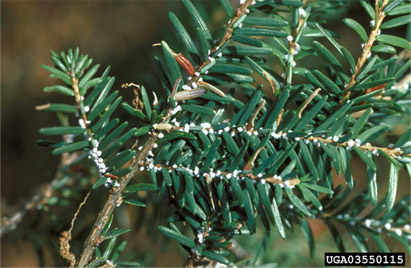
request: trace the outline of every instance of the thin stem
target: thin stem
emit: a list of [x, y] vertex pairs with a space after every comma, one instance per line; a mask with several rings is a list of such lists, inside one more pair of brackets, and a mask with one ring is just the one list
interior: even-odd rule
[[[322, 213], [317, 216], [318, 219], [327, 220], [333, 220], [342, 223], [342, 222], [347, 223], [351, 223], [353, 222], [357, 224], [355, 225], [361, 225], [362, 227], [363, 228], [372, 229], [375, 231], [380, 232], [384, 230], [396, 233], [399, 231], [408, 235], [410, 235], [411, 234], [411, 230], [406, 227], [407, 226], [397, 227], [393, 227], [389, 224], [390, 225], [384, 225], [387, 223], [380, 224], [376, 226], [370, 225], [374, 221], [380, 221], [377, 219], [372, 219], [360, 218], [354, 217], [347, 215], [342, 216], [341, 214], [337, 215], [333, 215], [329, 213]], [[371, 221], [368, 224], [367, 221]]]
[[[138, 156], [134, 160], [132, 167], [132, 171], [124, 177], [120, 179], [120, 186], [113, 189], [108, 198], [103, 208], [100, 212], [96, 221], [93, 226], [85, 243], [81, 257], [76, 266], [82, 267], [86, 266], [98, 244], [99, 239], [101, 235], [103, 229], [110, 217], [116, 207], [122, 203], [117, 202], [119, 201], [123, 190], [128, 184], [134, 176], [137, 171], [139, 167], [138, 164], [147, 157], [149, 153], [153, 148], [158, 138], [157, 135], [152, 135], [148, 140], [146, 144]], [[167, 120], [171, 114], [169, 111], [163, 119], [163, 123]]]
[[64, 176], [63, 172], [63, 168], [69, 166], [74, 161], [78, 158], [78, 153], [72, 153], [70, 154], [66, 153], [62, 155], [55, 175], [53, 180], [44, 188], [44, 190], [37, 194], [34, 194], [22, 207], [10, 214], [10, 216], [6, 216], [1, 218], [0, 232], [0, 238], [7, 233], [16, 229], [18, 224], [22, 221], [27, 213], [36, 208], [44, 204], [53, 196], [54, 192], [53, 188]]
[[[255, 181], [264, 179], [267, 182], [274, 185], [276, 184], [283, 185], [293, 186], [299, 184], [300, 180], [296, 178], [287, 180], [288, 182], [282, 180], [279, 176], [271, 177], [263, 177], [249, 173], [245, 173], [247, 174], [243, 174], [236, 176], [239, 178], [248, 178]], [[142, 161], [138, 163], [139, 167], [152, 168], [159, 169], [164, 168], [170, 171], [175, 170], [179, 167], [165, 165], [163, 164], [157, 164], [153, 166], [148, 162], [146, 161]], [[221, 175], [228, 176], [226, 175], [233, 174], [226, 171], [221, 171]], [[207, 173], [202, 173], [201, 175], [205, 177], [211, 174]], [[240, 171], [237, 172], [241, 172], [241, 169]]]
[[[212, 267], [215, 262], [215, 261], [208, 259], [204, 257], [200, 257], [199, 255], [194, 253], [190, 253], [189, 256], [186, 261], [184, 266], [187, 268], [202, 267]], [[207, 219], [206, 227], [204, 231], [201, 235], [204, 240], [208, 234], [209, 231], [211, 231], [211, 224], [213, 219], [216, 215], [217, 214], [213, 212]]]
[[[360, 144], [356, 141], [338, 142], [339, 137], [329, 137], [327, 138], [315, 136], [289, 138], [287, 133], [280, 132], [278, 133], [273, 132], [272, 133], [273, 129], [254, 129], [250, 124], [246, 124], [246, 126], [238, 126], [228, 127], [223, 131], [229, 132], [233, 135], [238, 134], [240, 135], [244, 131], [248, 133], [248, 135], [271, 135], [276, 134], [277, 137], [274, 137], [274, 139], [292, 139], [304, 141], [308, 142], [312, 142], [316, 145], [319, 141], [325, 144], [331, 144], [337, 146], [348, 148], [355, 146], [364, 151], [373, 152], [382, 151], [388, 155], [394, 158], [398, 156], [406, 157], [410, 157], [411, 154], [406, 154], [398, 148], [391, 148], [375, 146], [368, 143], [364, 144]], [[204, 131], [207, 133], [215, 133], [215, 135], [219, 135], [221, 130], [216, 130], [211, 126], [207, 127], [201, 127], [201, 130], [196, 131]], [[169, 131], [185, 131], [185, 127], [178, 127], [171, 124]], [[337, 142], [333, 139], [337, 138]]]
[[[211, 49], [209, 55], [213, 55], [222, 47], [228, 42], [230, 41], [233, 33], [233, 26], [237, 21], [239, 19], [247, 12], [249, 6], [252, 4], [253, 0], [246, 0], [237, 10], [234, 17], [230, 20], [229, 21], [227, 25], [225, 34], [219, 43]], [[198, 73], [213, 60], [215, 60], [209, 58], [198, 67]], [[193, 76], [188, 83], [190, 85], [194, 82], [198, 82], [200, 78], [200, 76]]]
[[286, 76], [285, 78], [287, 85], [291, 85], [292, 81], [292, 72], [294, 65], [295, 67], [294, 55], [298, 53], [298, 44], [297, 44], [301, 35], [303, 29], [309, 16], [309, 14], [307, 14], [303, 8], [307, 1], [303, 1], [303, 6], [299, 8], [298, 23], [297, 28], [293, 29], [292, 28], [292, 33], [291, 38], [287, 41], [289, 41], [289, 51], [287, 56], [286, 54]]
[[389, 0], [383, 0], [381, 7], [379, 7], [379, 1], [377, 0], [375, 3], [375, 19], [374, 26], [369, 36], [368, 40], [364, 46], [363, 51], [361, 55], [357, 60], [356, 69], [354, 73], [351, 77], [350, 81], [345, 88], [346, 92], [345, 96], [343, 97], [342, 102], [349, 98], [351, 91], [352, 87], [356, 84], [356, 78], [360, 72], [361, 69], [371, 54], [371, 49], [376, 39], [380, 32], [380, 27], [382, 22], [386, 15], [383, 10], [389, 2]]

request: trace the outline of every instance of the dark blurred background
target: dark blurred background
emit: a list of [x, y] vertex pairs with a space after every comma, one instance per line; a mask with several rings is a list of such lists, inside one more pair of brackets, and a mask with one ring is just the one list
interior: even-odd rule
[[[151, 60], [160, 50], [151, 45], [165, 39], [172, 44], [175, 37], [173, 28], [167, 17], [168, 11], [174, 11], [184, 24], [188, 17], [182, 4], [178, 0], [161, 1], [22, 1], [2, 0], [1, 5], [1, 192], [2, 214], [17, 208], [42, 185], [52, 180], [60, 158], [51, 156], [50, 149], [38, 146], [36, 142], [40, 137], [37, 129], [59, 123], [53, 113], [35, 111], [34, 106], [60, 99], [57, 95], [43, 93], [43, 87], [56, 83], [44, 69], [40, 68], [41, 63], [51, 65], [49, 49], [58, 52], [79, 46], [80, 52], [88, 55], [103, 67], [111, 65], [111, 74], [117, 77], [114, 89], [119, 89], [126, 98], [131, 95], [128, 89], [120, 89], [121, 83], [132, 82], [146, 85], [153, 91], [154, 68]], [[359, 5], [354, 0], [349, 9], [339, 10], [326, 27], [345, 37], [338, 41], [350, 50], [355, 58], [359, 56], [361, 51], [361, 41], [358, 36], [341, 22], [342, 16], [347, 15], [368, 27], [369, 18]], [[5, 236], [2, 240], [1, 257], [1, 266], [40, 266], [35, 248], [23, 238], [16, 239], [12, 236]], [[174, 250], [161, 251], [157, 243], [149, 240], [142, 235], [135, 234], [141, 249], [154, 252], [154, 261], [147, 260], [146, 264], [168, 266], [180, 266], [184, 259]], [[207, 15], [211, 31], [218, 35], [218, 27], [225, 19], [225, 13], [219, 6], [219, 1], [201, 1], [200, 11]], [[328, 234], [320, 225], [313, 224], [317, 241], [326, 243], [318, 249], [319, 263], [323, 263], [320, 252], [335, 247]], [[305, 241], [298, 242], [297, 248], [291, 238], [290, 242], [280, 241], [272, 244], [283, 248], [296, 247], [297, 253], [308, 259], [308, 250]], [[379, 193], [385, 193], [385, 184], [388, 165], [385, 161], [380, 161], [379, 180], [383, 188]], [[400, 197], [409, 191], [409, 181], [404, 174], [400, 176]], [[354, 178], [365, 178], [362, 164], [353, 166]], [[46, 252], [45, 265], [55, 265], [49, 260]], [[399, 29], [394, 34], [404, 36], [404, 29]], [[66, 213], [72, 215], [75, 210], [71, 210]], [[315, 261], [306, 265], [314, 265]], [[318, 66], [322, 63], [313, 63]]]

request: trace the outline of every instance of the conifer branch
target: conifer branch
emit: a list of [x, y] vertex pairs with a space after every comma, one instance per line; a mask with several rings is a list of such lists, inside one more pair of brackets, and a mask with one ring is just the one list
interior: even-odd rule
[[[107, 223], [110, 217], [114, 210], [117, 206], [121, 205], [121, 196], [124, 189], [139, 170], [138, 162], [139, 163], [148, 157], [153, 148], [157, 147], [156, 141], [158, 140], [158, 135], [154, 134], [155, 135], [151, 135], [139, 154], [134, 158], [131, 164], [132, 170], [123, 178], [119, 178], [119, 187], [114, 187], [101, 211], [99, 212], [98, 217], [92, 228], [84, 245], [80, 260], [78, 261], [77, 266], [82, 267], [86, 266], [90, 259], [95, 249], [101, 241], [100, 237], [104, 227]], [[166, 123], [172, 114], [172, 109], [173, 108], [169, 107], [166, 114], [163, 118], [162, 123]]]
[[390, 0], [383, 0], [381, 7], [379, 7], [379, 1], [375, 1], [375, 20], [372, 21], [373, 28], [368, 38], [368, 41], [364, 44], [363, 51], [360, 57], [358, 58], [355, 71], [353, 75], [351, 76], [350, 81], [345, 87], [346, 93], [341, 101], [343, 102], [350, 97], [352, 87], [356, 84], [356, 78], [360, 72], [364, 64], [371, 55], [371, 49], [377, 37], [381, 32], [380, 28], [383, 21], [386, 15], [384, 9], [388, 4]]
[[254, 175], [253, 174], [245, 172], [250, 169], [236, 170], [232, 173], [224, 171], [220, 172], [219, 171], [215, 172], [212, 170], [205, 172], [200, 173], [198, 168], [194, 169], [180, 165], [178, 166], [176, 165], [170, 166], [162, 164], [153, 164], [152, 161], [142, 161], [137, 165], [140, 167], [140, 171], [147, 170], [153, 170], [156, 172], [161, 172], [162, 167], [170, 172], [173, 171], [184, 173], [185, 171], [196, 176], [201, 177], [205, 177], [207, 176], [211, 178], [220, 177], [224, 177], [228, 178], [234, 177], [237, 179], [243, 179], [248, 178], [254, 181], [265, 182], [275, 185], [278, 184], [282, 187], [287, 186], [291, 186], [291, 188], [299, 183], [299, 179], [294, 178], [294, 179], [283, 180], [280, 175], [270, 176], [263, 176], [263, 174]]
[[[119, 201], [121, 197], [122, 191], [128, 184], [134, 176], [138, 170], [138, 166], [134, 163], [132, 166], [133, 168], [131, 172], [125, 177], [120, 179], [120, 187], [115, 187], [108, 197], [107, 201], [101, 211], [99, 212], [98, 217], [91, 230], [86, 241], [85, 241], [82, 253], [80, 259], [76, 265], [76, 266], [81, 267], [85, 267], [88, 263], [95, 249], [101, 241], [100, 236], [104, 227], [108, 221], [115, 208], [120, 205]], [[148, 140], [146, 145], [137, 158], [136, 162], [140, 161], [146, 157], [158, 138], [154, 136]]]
[[[270, 135], [274, 139], [285, 139], [283, 140], [293, 139], [296, 141], [303, 141], [307, 143], [311, 142], [316, 146], [320, 147], [320, 142], [324, 144], [330, 144], [343, 147], [349, 149], [356, 147], [363, 151], [367, 151], [377, 155], [379, 151], [382, 151], [391, 157], [395, 157], [399, 156], [410, 157], [411, 154], [406, 154], [399, 148], [392, 148], [375, 146], [369, 143], [362, 144], [361, 140], [357, 139], [347, 140], [349, 141], [339, 142], [341, 136], [326, 137], [325, 135], [321, 136], [315, 136], [310, 133], [305, 136], [295, 136], [289, 137], [290, 133], [292, 136], [292, 131], [286, 132], [276, 132], [271, 129], [263, 129], [265, 128], [256, 129], [250, 124], [247, 123], [243, 126], [227, 126], [224, 128], [217, 128], [206, 123], [199, 126], [186, 124], [185, 126], [179, 126], [167, 123], [163, 125], [166, 127], [168, 132], [173, 131], [190, 132], [195, 133], [200, 131], [207, 135], [211, 133], [216, 135], [220, 135], [224, 132], [229, 132], [231, 136], [240, 135], [244, 132], [251, 136], [263, 136]], [[164, 136], [160, 131], [157, 135]], [[256, 110], [259, 111], [260, 107]]]
[[[334, 222], [350, 228], [355, 225], [362, 231], [369, 231], [369, 227], [382, 227], [403, 239], [409, 228], [400, 225], [409, 215], [409, 210], [404, 210], [405, 199], [395, 204], [400, 167], [409, 169], [409, 130], [401, 136], [395, 144], [384, 148], [373, 145], [376, 138], [389, 131], [390, 127], [375, 121], [382, 116], [404, 112], [403, 100], [408, 91], [397, 88], [394, 83], [402, 79], [409, 65], [396, 64], [397, 58], [386, 59], [375, 57], [365, 66], [369, 52], [395, 53], [395, 48], [386, 45], [372, 46], [375, 40], [407, 48], [406, 40], [399, 38], [391, 42], [386, 35], [377, 38], [380, 29], [402, 25], [397, 19], [382, 24], [384, 16], [404, 12], [400, 2], [376, 1], [374, 15], [368, 3], [361, 2], [370, 15], [376, 19], [369, 37], [360, 24], [351, 19], [343, 21], [359, 34], [366, 44], [356, 64], [349, 51], [337, 43], [331, 34], [314, 21], [328, 8], [342, 3], [301, 1], [260, 1], [244, 0], [234, 13], [229, 0], [220, 0], [229, 18], [220, 39], [214, 40], [200, 13], [189, 0], [182, 1], [196, 26], [200, 44], [199, 48], [176, 15], [170, 11], [170, 19], [189, 55], [176, 52], [163, 40], [160, 45], [165, 59], [155, 58], [160, 84], [168, 97], [159, 101], [155, 93], [153, 103], [144, 87], [129, 83], [122, 87], [132, 86], [135, 96], [131, 104], [121, 103], [122, 107], [138, 122], [138, 126], [121, 135], [128, 123], [109, 118], [121, 102], [118, 91], [108, 94], [115, 80], [105, 71], [101, 78], [89, 81], [98, 69], [95, 65], [84, 77], [84, 71], [91, 63], [85, 56], [69, 50], [69, 55], [52, 53], [56, 68], [46, 66], [53, 76], [61, 79], [67, 86], [46, 87], [44, 91], [56, 91], [74, 97], [75, 105], [50, 104], [39, 109], [77, 114], [80, 126], [46, 127], [39, 132], [46, 135], [71, 134], [72, 140], [62, 143], [47, 141], [46, 145], [56, 147], [53, 154], [83, 149], [95, 163], [101, 176], [92, 189], [104, 185], [111, 190], [86, 240], [79, 261], [70, 250], [71, 231], [79, 210], [75, 214], [69, 231], [61, 234], [61, 255], [73, 266], [122, 265], [116, 259], [125, 246], [124, 241], [115, 249], [116, 237], [129, 229], [109, 230], [114, 217], [113, 210], [123, 203], [142, 206], [142, 202], [128, 198], [140, 191], [159, 191], [166, 202], [175, 207], [176, 213], [170, 219], [170, 228], [159, 225], [159, 232], [179, 242], [189, 255], [186, 265], [191, 266], [225, 264], [231, 266], [236, 259], [232, 251], [234, 235], [256, 233], [258, 216], [268, 233], [274, 225], [281, 237], [286, 238], [286, 231], [295, 223], [300, 224], [313, 252], [314, 241], [306, 217], [324, 219], [332, 231]], [[318, 42], [312, 43], [317, 53], [308, 45], [302, 47], [298, 60], [310, 55], [327, 60], [326, 73], [303, 65], [296, 73], [305, 75], [308, 81], [293, 85], [293, 70], [303, 33], [312, 36], [325, 36], [348, 62], [353, 74], [349, 74], [332, 52]], [[357, 154], [366, 165], [369, 185], [367, 194], [361, 194], [352, 202], [335, 212], [354, 185], [349, 162], [351, 151]], [[390, 161], [389, 189], [385, 199], [378, 204], [375, 157], [380, 153]], [[267, 66], [268, 54], [278, 56], [286, 74], [279, 75]], [[154, 184], [129, 184], [137, 172], [148, 170]], [[254, 72], [268, 82], [276, 98], [271, 99], [261, 85], [255, 86]], [[332, 175], [333, 168], [339, 174], [343, 174], [348, 186], [342, 191], [343, 185], [334, 187]], [[361, 208], [370, 202], [377, 207], [369, 216], [359, 217]], [[190, 226], [194, 234], [194, 240], [178, 229], [181, 224]], [[133, 136], [137, 141], [123, 152], [118, 151]], [[100, 243], [110, 238], [106, 251], [99, 256]], [[274, 37], [278, 44], [268, 44], [262, 37]], [[391, 222], [390, 217], [401, 212], [401, 221]], [[318, 28], [303, 31], [308, 22]], [[345, 96], [341, 99], [342, 85], [347, 81]], [[388, 213], [376, 219], [384, 205]], [[141, 136], [147, 142], [134, 150], [138, 143]], [[356, 83], [366, 72], [370, 76]], [[88, 263], [96, 251], [96, 259]], [[183, 71], [191, 76], [184, 79]], [[86, 95], [87, 90], [93, 87], [92, 92]]]
[[63, 169], [71, 165], [78, 157], [78, 153], [73, 153], [71, 154], [63, 154], [57, 168], [56, 174], [54, 175], [54, 179], [48, 184], [44, 188], [41, 192], [37, 194], [33, 194], [23, 206], [15, 211], [14, 211], [8, 216], [4, 216], [1, 218], [0, 233], [0, 237], [1, 237], [11, 231], [15, 230], [20, 222], [23, 220], [27, 213], [33, 210], [38, 208], [43, 205], [55, 194], [53, 189], [60, 181], [64, 176]]
[[299, 8], [298, 21], [297, 27], [292, 29], [292, 33], [291, 35], [287, 37], [289, 48], [288, 54], [287, 54], [285, 59], [286, 63], [286, 69], [285, 80], [287, 84], [287, 85], [291, 85], [292, 81], [292, 71], [296, 64], [295, 60], [294, 59], [294, 55], [298, 54], [300, 50], [300, 46], [298, 43], [300, 39], [303, 30], [307, 22], [309, 15], [310, 14], [306, 12], [304, 8], [306, 4], [306, 0], [303, 1], [303, 6]]
[[[249, 12], [248, 8], [253, 2], [253, 0], [246, 0], [237, 10], [234, 17], [230, 19], [227, 25], [225, 34], [220, 42], [210, 50], [208, 54], [209, 56], [207, 60], [200, 65], [195, 73], [195, 76], [191, 77], [187, 83], [189, 86], [196, 85], [196, 83], [201, 82], [202, 80], [200, 72], [204, 68], [211, 63], [215, 61], [214, 54], [219, 58], [221, 52], [218, 51], [225, 46], [231, 39], [233, 32], [233, 27], [236, 22], [245, 14]], [[192, 87], [195, 88], [196, 86]]]

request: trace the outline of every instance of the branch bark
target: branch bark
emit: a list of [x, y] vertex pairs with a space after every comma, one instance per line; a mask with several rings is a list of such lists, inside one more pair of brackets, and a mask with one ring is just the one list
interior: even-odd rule
[[55, 175], [53, 181], [46, 185], [46, 187], [41, 192], [37, 194], [33, 194], [31, 198], [20, 208], [15, 211], [8, 216], [1, 217], [0, 236], [1, 237], [7, 233], [16, 229], [19, 223], [23, 220], [27, 213], [41, 205], [45, 204], [50, 197], [52, 197], [54, 191], [53, 188], [59, 181], [63, 177], [63, 173], [62, 168], [68, 166], [78, 157], [78, 153], [74, 153], [70, 154], [66, 153], [61, 156], [61, 160], [58, 166], [57, 171]]
[[98, 215], [97, 219], [84, 245], [83, 251], [80, 259], [76, 265], [80, 267], [85, 267], [89, 261], [95, 249], [99, 243], [101, 234], [103, 229], [114, 210], [118, 205], [120, 205], [119, 201], [123, 190], [128, 184], [134, 176], [138, 169], [138, 163], [146, 158], [148, 154], [152, 149], [154, 145], [157, 140], [157, 136], [152, 136], [148, 140], [146, 145], [141, 152], [135, 161], [134, 160], [132, 171], [128, 175], [121, 179], [120, 183], [120, 187], [114, 189], [110, 194], [103, 208]]

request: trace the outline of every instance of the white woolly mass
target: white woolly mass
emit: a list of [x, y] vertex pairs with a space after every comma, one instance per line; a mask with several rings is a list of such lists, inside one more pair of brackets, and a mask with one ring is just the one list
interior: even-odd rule
[[356, 144], [357, 143], [353, 140], [349, 140], [347, 143], [348, 146], [351, 147], [355, 146]]
[[402, 230], [398, 228], [395, 228], [394, 231], [398, 236], [402, 236]]
[[105, 188], [110, 188], [112, 186], [112, 182], [113, 182], [111, 178], [107, 178], [106, 182], [104, 184]]
[[189, 124], [185, 124], [184, 127], [184, 132], [187, 132], [188, 133], [190, 129], [190, 125]]
[[198, 242], [201, 244], [205, 243], [204, 242], [203, 232], [201, 232], [199, 231], [197, 235]]
[[365, 226], [368, 228], [370, 228], [372, 221], [371, 219], [366, 219], [365, 222]]
[[307, 15], [307, 13], [304, 8], [300, 7], [298, 11], [299, 11], [299, 15], [303, 17], [306, 17]]
[[384, 226], [385, 229], [390, 230], [391, 228], [391, 224], [390, 223], [386, 223]]
[[207, 122], [208, 123], [201, 123], [201, 127], [204, 128], [210, 128], [211, 126], [211, 124]]

